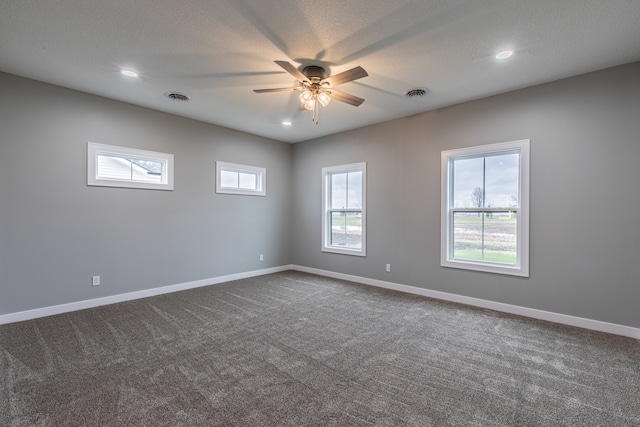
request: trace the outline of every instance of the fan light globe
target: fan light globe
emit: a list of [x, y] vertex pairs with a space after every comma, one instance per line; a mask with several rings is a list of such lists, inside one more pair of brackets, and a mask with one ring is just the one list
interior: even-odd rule
[[325, 92], [319, 92], [317, 96], [318, 101], [320, 102], [322, 106], [326, 107], [329, 103], [331, 99]]
[[314, 110], [316, 103], [315, 99], [312, 98], [312, 99], [307, 100], [303, 105], [306, 110]]
[[302, 104], [304, 104], [309, 101], [312, 97], [312, 96], [311, 92], [307, 89], [306, 89], [299, 95], [299, 99]]

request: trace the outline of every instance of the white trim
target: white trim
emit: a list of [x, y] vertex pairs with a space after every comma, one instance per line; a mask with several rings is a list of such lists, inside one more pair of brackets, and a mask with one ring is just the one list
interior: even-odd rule
[[[98, 186], [132, 188], [170, 191], [174, 190], [174, 155], [172, 154], [137, 149], [126, 147], [114, 146], [91, 142], [87, 142], [87, 186]], [[124, 155], [143, 160], [147, 160], [151, 159], [160, 161], [163, 165], [163, 170], [161, 176], [162, 182], [157, 183], [132, 180], [126, 180], [98, 178], [98, 154]]]
[[304, 272], [363, 284], [441, 300], [459, 303], [556, 323], [633, 338], [640, 339], [640, 328], [632, 327], [573, 316], [524, 307], [470, 297], [390, 282], [296, 265], [284, 265], [282, 266], [217, 277], [122, 294], [18, 312], [0, 315], [0, 325], [101, 306], [185, 290], [274, 273], [291, 270]]
[[[441, 266], [445, 267], [519, 276], [529, 277], [529, 213], [530, 171], [530, 139], [521, 140], [441, 151]], [[517, 223], [518, 230], [517, 249], [517, 261], [515, 265], [507, 265], [489, 262], [454, 259], [451, 254], [451, 242], [452, 238], [450, 208], [451, 197], [450, 192], [451, 171], [450, 162], [451, 158], [479, 155], [486, 155], [503, 152], [507, 152], [517, 150], [519, 154], [519, 217]]]
[[293, 268], [289, 265], [282, 266], [234, 274], [161, 287], [121, 294], [93, 299], [80, 301], [18, 312], [0, 315], [0, 325], [10, 323], [28, 320], [91, 308], [127, 301], [180, 291], [232, 281], [290, 270]]
[[639, 339], [640, 339], [640, 328], [637, 328], [552, 312], [475, 298], [390, 282], [328, 271], [319, 269], [293, 265], [292, 269], [294, 270], [363, 284], [417, 295], [489, 309], [497, 311], [581, 328]]
[[[266, 168], [239, 164], [220, 161], [216, 161], [216, 193], [225, 194], [260, 196], [266, 196]], [[250, 189], [244, 189], [233, 187], [222, 187], [222, 171], [227, 171], [239, 173], [251, 174], [256, 176], [258, 189], [254, 190]]]

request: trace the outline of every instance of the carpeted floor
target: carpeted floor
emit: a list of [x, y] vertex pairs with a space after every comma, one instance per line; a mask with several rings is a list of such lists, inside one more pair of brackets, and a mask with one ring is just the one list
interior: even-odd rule
[[362, 425], [463, 426], [640, 426], [640, 342], [632, 339], [558, 325], [297, 272], [290, 271], [82, 311], [0, 326], [0, 426], [339, 426]]

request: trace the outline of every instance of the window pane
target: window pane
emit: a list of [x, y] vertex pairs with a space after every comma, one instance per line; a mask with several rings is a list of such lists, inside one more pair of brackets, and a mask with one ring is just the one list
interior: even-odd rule
[[240, 173], [239, 176], [239, 188], [244, 189], [256, 190], [257, 189], [256, 182], [256, 174]]
[[331, 204], [330, 209], [343, 209], [347, 208], [347, 173], [339, 173], [335, 174], [330, 174]]
[[138, 160], [131, 160], [125, 156], [98, 154], [97, 179], [110, 179], [131, 181], [157, 183], [163, 182], [161, 174], [156, 173], [140, 165], [145, 163], [153, 164], [155, 169], [157, 164], [162, 172], [162, 162]]
[[238, 173], [224, 170], [222, 170], [220, 174], [221, 176], [221, 185], [222, 187], [231, 188], [238, 188]]
[[122, 157], [98, 155], [97, 177], [101, 179], [112, 179], [131, 180], [131, 163]]
[[146, 170], [149, 175], [161, 175], [163, 167], [163, 162], [159, 161], [147, 160], [132, 160], [133, 163], [137, 165]]
[[518, 153], [512, 153], [493, 156], [489, 156], [485, 158], [485, 207], [518, 207], [518, 177], [519, 157]]
[[330, 216], [330, 246], [340, 246], [348, 248], [361, 249], [362, 247], [362, 212], [332, 212]]
[[453, 208], [483, 207], [484, 191], [483, 177], [484, 169], [484, 157], [478, 157], [476, 158], [469, 158], [455, 159], [452, 161], [453, 177], [452, 181]]
[[509, 264], [515, 264], [517, 261], [517, 216], [514, 211], [513, 213], [486, 213], [484, 219], [484, 259], [485, 261]]
[[352, 209], [362, 209], [362, 171], [358, 171], [356, 172], [349, 172], [347, 178], [347, 187], [348, 193], [347, 208]]
[[484, 261], [511, 264], [517, 263], [517, 216], [515, 212], [507, 213], [455, 212], [453, 220], [453, 258], [458, 259]]
[[456, 212], [453, 217], [453, 258], [459, 259], [476, 260], [483, 260], [483, 240], [482, 235], [483, 231], [483, 217], [481, 213]]
[[161, 175], [150, 171], [140, 166], [132, 161], [131, 165], [133, 173], [133, 180], [141, 182], [154, 182], [158, 183], [161, 182]]

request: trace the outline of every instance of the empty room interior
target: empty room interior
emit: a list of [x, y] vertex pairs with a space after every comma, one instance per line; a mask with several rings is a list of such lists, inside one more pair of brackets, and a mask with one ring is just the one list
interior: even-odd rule
[[640, 121], [640, 1], [550, 1], [254, 1], [250, 0], [110, 2], [0, 0], [0, 425], [319, 425], [550, 425], [640, 426]]

